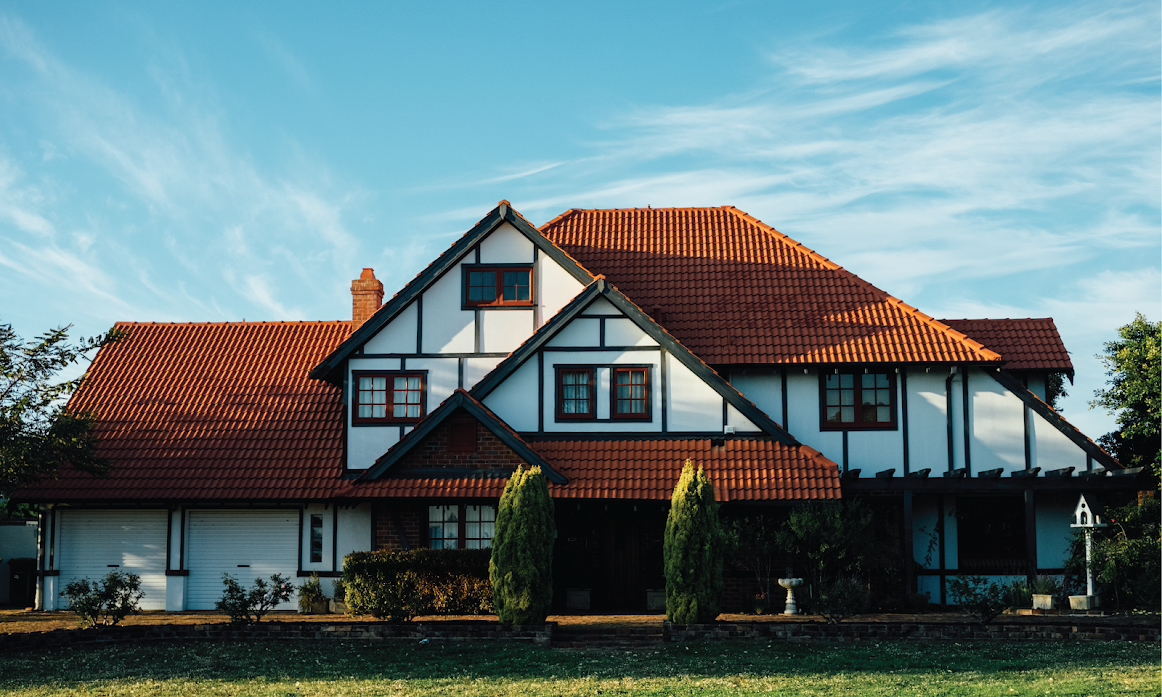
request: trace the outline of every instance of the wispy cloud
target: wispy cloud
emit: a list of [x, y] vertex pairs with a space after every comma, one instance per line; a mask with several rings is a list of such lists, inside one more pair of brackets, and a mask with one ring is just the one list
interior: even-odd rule
[[[0, 251], [10, 268], [38, 275], [52, 259], [66, 270], [84, 255], [90, 267], [110, 270], [100, 275], [74, 269], [90, 290], [85, 297], [102, 299], [100, 311], [134, 306], [146, 316], [166, 316], [167, 301], [180, 296], [172, 288], [174, 269], [182, 269], [178, 277], [214, 292], [230, 289], [220, 300], [199, 303], [210, 312], [226, 307], [226, 318], [267, 313], [282, 318], [301, 318], [303, 310], [285, 299], [310, 288], [341, 287], [356, 266], [359, 246], [344, 218], [356, 195], [318, 174], [327, 169], [313, 162], [274, 174], [262, 170], [230, 136], [212, 92], [189, 78], [180, 54], [169, 56], [175, 68], [163, 70], [164, 56], [148, 68], [161, 106], [144, 106], [139, 96], [124, 94], [50, 52], [21, 21], [0, 15], [0, 56], [7, 56], [6, 75], [22, 75], [26, 90], [14, 96], [39, 116], [52, 144], [40, 165], [47, 168], [67, 154], [71, 166], [93, 167], [115, 184], [117, 206], [96, 210], [79, 200], [60, 200], [76, 192], [55, 191], [58, 200], [50, 202], [42, 181], [48, 174], [38, 172], [36, 181], [0, 158]], [[277, 41], [268, 37], [263, 49], [297, 80], [307, 80], [307, 73]], [[123, 283], [122, 268], [132, 268], [139, 282]]]

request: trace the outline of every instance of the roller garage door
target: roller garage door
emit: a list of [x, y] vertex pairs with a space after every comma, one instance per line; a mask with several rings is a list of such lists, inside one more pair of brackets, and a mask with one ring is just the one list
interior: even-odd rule
[[167, 511], [161, 510], [76, 510], [62, 509], [59, 514], [59, 543], [56, 565], [60, 572], [61, 590], [72, 579], [88, 578], [94, 580], [101, 579], [111, 571], [122, 571], [136, 574], [141, 577], [143, 594], [141, 609], [165, 610], [166, 600], [166, 549]]
[[[244, 587], [249, 587], [257, 577], [267, 581], [272, 574], [280, 573], [297, 585], [299, 510], [217, 511], [195, 510], [189, 512], [186, 567], [189, 571], [186, 605], [189, 610], [212, 610], [223, 593], [223, 574], [234, 576]], [[282, 604], [278, 609], [293, 609], [297, 600], [293, 595], [290, 602]]]

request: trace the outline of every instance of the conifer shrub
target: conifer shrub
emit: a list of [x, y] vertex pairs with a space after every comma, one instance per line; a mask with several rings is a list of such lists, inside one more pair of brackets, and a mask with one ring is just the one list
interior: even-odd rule
[[345, 558], [343, 574], [336, 586], [336, 599], [346, 602], [349, 615], [369, 615], [395, 622], [409, 621], [418, 615], [462, 614], [486, 614], [492, 612], [492, 591], [488, 576], [490, 550], [419, 549], [403, 551], [354, 552]]
[[664, 567], [666, 582], [666, 597], [667, 619], [675, 624], [698, 624], [712, 622], [720, 612], [723, 590], [723, 534], [720, 528], [716, 503], [711, 482], [701, 467], [695, 470], [691, 461], [687, 459], [673, 493], [664, 536]]
[[555, 532], [554, 506], [547, 487], [547, 482], [540, 468], [521, 465], [510, 478], [501, 497], [497, 513], [489, 573], [492, 585], [495, 610], [501, 623], [522, 625], [543, 623], [549, 612], [552, 599], [552, 561]]

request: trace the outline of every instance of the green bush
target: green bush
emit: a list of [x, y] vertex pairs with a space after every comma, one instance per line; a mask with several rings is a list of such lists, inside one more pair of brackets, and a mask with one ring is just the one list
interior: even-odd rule
[[983, 576], [967, 576], [948, 579], [947, 586], [953, 604], [958, 605], [962, 611], [978, 620], [982, 625], [987, 624], [1003, 612], [1007, 606], [1006, 589], [995, 583], [989, 583]]
[[865, 611], [870, 601], [870, 590], [867, 583], [851, 577], [843, 577], [822, 585], [818, 598], [814, 602], [815, 609], [830, 624], [837, 624], [844, 618], [859, 614]]
[[255, 578], [254, 587], [246, 591], [234, 578], [227, 574], [223, 574], [224, 592], [222, 598], [215, 603], [215, 608], [228, 614], [232, 623], [251, 624], [258, 623], [264, 615], [281, 603], [289, 601], [290, 596], [295, 592], [295, 586], [280, 574], [270, 576], [270, 585], [260, 578]]
[[[858, 499], [847, 501], [821, 502], [801, 505], [792, 510], [778, 535], [778, 546], [809, 560], [803, 576], [817, 596], [820, 591], [839, 578], [868, 578], [868, 569], [874, 562], [876, 556], [886, 556], [876, 535], [872, 511]], [[808, 594], [807, 606], [813, 610], [813, 601]]]
[[118, 571], [108, 573], [100, 582], [83, 579], [70, 581], [60, 595], [68, 600], [72, 609], [78, 614], [79, 625], [83, 628], [116, 625], [128, 615], [139, 611], [139, 603], [144, 594], [140, 589], [141, 581], [139, 575]]
[[1030, 595], [1034, 594], [1043, 595], [1057, 595], [1061, 588], [1059, 580], [1052, 576], [1039, 575], [1034, 578], [1032, 583], [1029, 587], [1029, 591]]
[[[1158, 612], [1162, 603], [1159, 590], [1162, 585], [1162, 538], [1160, 534], [1159, 520], [1162, 509], [1157, 499], [1147, 498], [1140, 505], [1133, 503], [1106, 511], [1107, 527], [1094, 530], [1093, 553], [1093, 567], [1103, 607], [1116, 612], [1128, 613], [1136, 610]], [[1066, 573], [1079, 593], [1085, 593], [1085, 564], [1084, 535], [1079, 532], [1072, 543], [1070, 557], [1066, 564]]]
[[719, 523], [716, 502], [711, 482], [700, 466], [696, 472], [691, 461], [687, 459], [673, 493], [664, 536], [664, 567], [665, 571], [667, 620], [679, 624], [700, 624], [714, 621], [720, 612], [723, 590], [723, 536]]
[[492, 612], [492, 590], [488, 578], [488, 567], [491, 550], [419, 549], [406, 551], [357, 552], [346, 556], [342, 577], [336, 581], [335, 598], [346, 602], [349, 615], [369, 614], [395, 622], [408, 621], [419, 615], [436, 614], [486, 614]]
[[1006, 607], [1019, 608], [1032, 608], [1032, 595], [1035, 591], [1030, 589], [1027, 585], [1025, 581], [1019, 580], [1013, 582], [1005, 588], [1004, 598]]
[[497, 514], [489, 572], [496, 612], [502, 624], [542, 624], [549, 613], [552, 599], [552, 561], [555, 532], [554, 507], [547, 486], [547, 482], [539, 467], [521, 465], [510, 478], [501, 497]]
[[300, 612], [306, 613], [310, 613], [315, 611], [317, 605], [325, 603], [327, 599], [322, 589], [321, 580], [317, 572], [311, 575], [299, 588], [298, 599], [298, 605]]

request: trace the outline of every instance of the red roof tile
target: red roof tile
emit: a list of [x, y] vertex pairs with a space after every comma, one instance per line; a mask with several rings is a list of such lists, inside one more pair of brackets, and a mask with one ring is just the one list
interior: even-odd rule
[[307, 379], [307, 372], [349, 335], [348, 321], [329, 322], [197, 323], [185, 324], [121, 323], [117, 326], [129, 332], [129, 339], [100, 349], [83, 386], [69, 403], [74, 408], [96, 410], [98, 453], [114, 461], [115, 468], [110, 479], [99, 479], [65, 468], [58, 478], [18, 490], [16, 499], [41, 501], [176, 499], [298, 499], [328, 496], [339, 482], [342, 431], [339, 389], [321, 381]]
[[1074, 368], [1052, 318], [1026, 318], [1022, 319], [949, 319], [941, 321], [956, 330], [964, 333], [1001, 355], [1005, 363], [1005, 370], [1040, 370], [1073, 373]]
[[999, 360], [998, 354], [880, 290], [818, 254], [745, 213], [729, 206], [717, 208], [570, 210], [539, 228], [543, 234], [593, 273], [601, 273], [698, 356], [709, 364], [774, 363], [982, 362]]
[[[564, 485], [549, 484], [554, 498], [660, 500], [669, 500], [686, 458], [705, 467], [715, 487], [717, 501], [830, 499], [841, 497], [838, 466], [808, 446], [789, 447], [777, 442], [764, 440], [729, 440], [723, 446], [713, 447], [708, 439], [696, 440], [670, 440], [538, 441], [530, 445], [570, 481]], [[507, 480], [496, 478], [422, 478], [390, 477], [353, 486], [352, 496], [499, 498]]]

